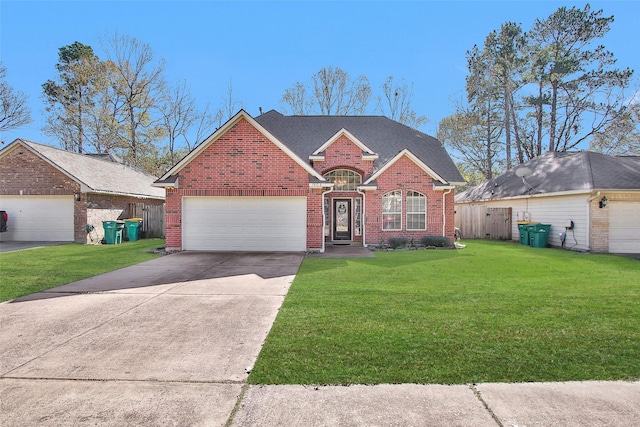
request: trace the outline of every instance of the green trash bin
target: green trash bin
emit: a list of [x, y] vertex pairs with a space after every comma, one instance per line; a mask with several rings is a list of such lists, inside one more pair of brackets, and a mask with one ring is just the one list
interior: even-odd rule
[[127, 232], [128, 240], [131, 241], [136, 241], [139, 239], [139, 235], [140, 221], [136, 220], [125, 220], [126, 232]]
[[518, 227], [520, 235], [520, 243], [523, 245], [529, 245], [530, 243], [529, 241], [530, 239], [528, 227], [533, 223], [527, 222], [518, 222]]
[[102, 221], [103, 226], [104, 230], [104, 239], [107, 244], [115, 244], [116, 240], [116, 235], [118, 227], [117, 221]]
[[549, 224], [537, 224], [532, 228], [534, 229], [529, 231], [530, 237], [530, 246], [537, 248], [544, 248], [547, 246], [551, 225]]

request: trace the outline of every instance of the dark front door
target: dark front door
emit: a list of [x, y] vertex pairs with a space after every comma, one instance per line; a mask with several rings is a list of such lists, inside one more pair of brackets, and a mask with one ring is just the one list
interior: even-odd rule
[[333, 204], [333, 240], [351, 240], [351, 199], [334, 199]]

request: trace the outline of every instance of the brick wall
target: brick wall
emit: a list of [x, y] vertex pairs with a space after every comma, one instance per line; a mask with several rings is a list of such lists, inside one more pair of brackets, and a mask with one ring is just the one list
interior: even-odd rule
[[325, 150], [325, 157], [324, 161], [313, 161], [313, 168], [322, 174], [324, 174], [333, 169], [345, 168], [353, 170], [363, 175], [363, 181], [372, 174], [373, 168], [373, 161], [362, 159], [362, 150], [343, 134]]
[[610, 219], [609, 221], [610, 206], [603, 208], [599, 208], [599, 202], [602, 197], [606, 196], [609, 203], [615, 201], [640, 201], [640, 195], [636, 192], [602, 192], [598, 197], [591, 201], [589, 205], [591, 221], [590, 249], [594, 252], [609, 252], [609, 229]]
[[[433, 179], [406, 156], [401, 158], [384, 172], [377, 180], [377, 190], [366, 192], [366, 213], [365, 217], [366, 233], [366, 243], [370, 245], [376, 245], [383, 239], [386, 243], [390, 237], [403, 237], [417, 241], [426, 236], [443, 236], [443, 191], [437, 191], [433, 189]], [[402, 230], [382, 230], [382, 198], [386, 193], [399, 189], [402, 193]], [[406, 230], [406, 219], [407, 207], [406, 198], [408, 190], [418, 191], [426, 196], [426, 230]], [[454, 192], [452, 191], [444, 196], [445, 200], [444, 235], [453, 241], [454, 235]]]
[[591, 220], [590, 250], [594, 252], [607, 252], [609, 248], [609, 209], [599, 209], [599, 203], [600, 197], [596, 198], [589, 203], [589, 207]]
[[72, 195], [80, 191], [80, 185], [48, 163], [22, 146], [18, 145], [0, 160], [0, 194], [5, 195]]
[[[308, 173], [283, 151], [269, 140], [246, 120], [241, 119], [217, 140], [204, 149], [201, 153], [179, 172], [178, 188], [167, 190], [166, 205], [166, 248], [177, 249], [182, 248], [182, 238], [181, 221], [183, 196], [308, 196], [307, 207], [313, 211], [309, 214], [314, 219], [318, 195], [316, 190], [310, 191]], [[308, 226], [307, 246], [312, 245], [318, 240], [316, 226]]]

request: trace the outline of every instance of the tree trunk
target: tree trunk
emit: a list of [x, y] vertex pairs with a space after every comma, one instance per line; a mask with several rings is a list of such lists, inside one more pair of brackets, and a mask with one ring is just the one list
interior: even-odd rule
[[536, 114], [537, 124], [538, 129], [537, 130], [537, 144], [536, 149], [535, 156], [540, 156], [542, 153], [542, 146], [543, 124], [543, 83], [542, 78], [539, 83], [539, 87], [538, 102]]
[[507, 170], [510, 170], [512, 166], [511, 153], [511, 135], [510, 114], [509, 115], [510, 109], [508, 82], [504, 88], [504, 126], [506, 134], [505, 135], [506, 164]]
[[558, 85], [557, 81], [552, 81], [552, 85], [551, 83], [552, 91], [551, 106], [550, 117], [549, 142], [548, 151], [555, 151], [555, 139], [556, 135], [557, 115], [557, 96]]

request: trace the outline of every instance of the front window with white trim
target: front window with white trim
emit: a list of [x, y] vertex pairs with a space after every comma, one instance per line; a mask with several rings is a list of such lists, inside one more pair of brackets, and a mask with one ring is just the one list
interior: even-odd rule
[[426, 196], [423, 194], [416, 191], [408, 190], [406, 198], [406, 226], [407, 230], [426, 230]]
[[362, 180], [361, 175], [356, 172], [350, 170], [344, 169], [337, 169], [324, 174], [324, 177], [334, 184], [335, 191], [355, 191], [357, 187], [361, 184]]
[[402, 230], [402, 193], [399, 189], [385, 194], [382, 198], [382, 208], [383, 230]]

